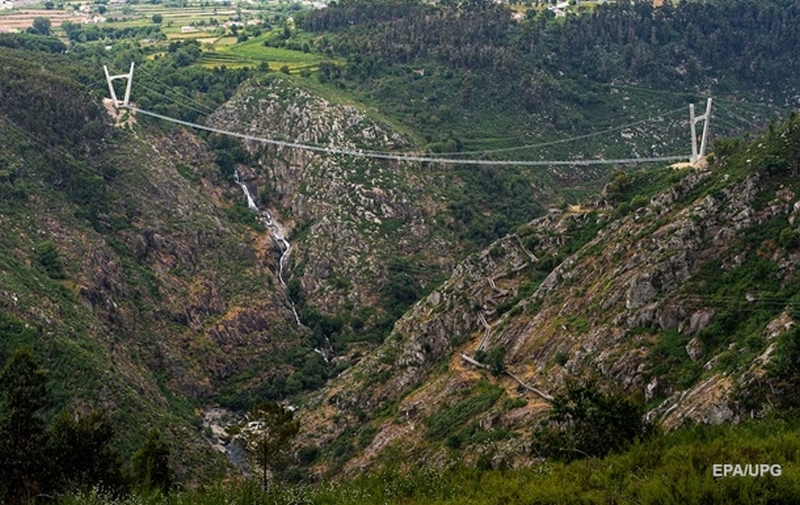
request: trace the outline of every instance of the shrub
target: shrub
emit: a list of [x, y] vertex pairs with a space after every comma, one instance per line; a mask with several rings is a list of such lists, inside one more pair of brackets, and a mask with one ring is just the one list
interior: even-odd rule
[[800, 400], [798, 396], [800, 389], [800, 329], [796, 328], [792, 331], [782, 334], [778, 341], [773, 360], [769, 363], [769, 377], [773, 383], [772, 391], [776, 397], [776, 403], [781, 407], [793, 410], [800, 410]]
[[64, 273], [63, 267], [58, 250], [53, 242], [47, 241], [41, 243], [36, 246], [36, 258], [38, 262], [45, 270], [48, 276], [53, 279], [63, 279], [66, 277]]
[[778, 239], [778, 244], [782, 247], [789, 250], [796, 249], [800, 243], [800, 237], [797, 232], [793, 229], [788, 227], [781, 230]]
[[651, 428], [644, 420], [644, 406], [639, 402], [633, 401], [618, 391], [603, 391], [596, 382], [590, 381], [582, 384], [574, 382], [569, 384], [566, 390], [555, 397], [552, 402], [552, 409], [548, 418], [537, 431], [533, 446], [535, 451], [544, 456], [567, 461], [587, 457], [602, 457], [610, 453], [623, 450], [636, 440], [644, 438], [652, 432]]

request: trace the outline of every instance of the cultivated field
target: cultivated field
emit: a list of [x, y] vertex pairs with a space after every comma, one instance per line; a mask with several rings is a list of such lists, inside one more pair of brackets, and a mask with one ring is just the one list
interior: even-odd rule
[[[50, 19], [54, 34], [66, 41], [66, 34], [59, 28], [63, 22], [68, 21], [86, 26], [94, 23], [100, 28], [122, 29], [127, 28], [158, 27], [168, 41], [194, 39], [200, 41], [203, 53], [199, 64], [208, 68], [225, 66], [229, 68], [254, 67], [266, 64], [274, 70], [282, 69], [291, 73], [316, 70], [321, 62], [329, 59], [322, 55], [313, 53], [266, 46], [265, 42], [275, 37], [275, 32], [282, 31], [284, 26], [296, 11], [297, 6], [285, 3], [267, 2], [247, 4], [246, 8], [225, 3], [210, 4], [190, 3], [185, 6], [167, 6], [159, 4], [92, 4], [76, 5], [74, 10], [45, 10], [39, 3], [24, 10], [14, 9], [0, 12], [0, 32], [24, 31], [33, 24], [34, 18], [43, 17]], [[237, 37], [237, 33], [248, 33], [247, 41], [242, 41]], [[117, 41], [113, 40], [105, 41], [99, 43], [114, 45]]]
[[62, 22], [69, 21], [79, 23], [89, 19], [88, 15], [65, 10], [14, 10], [0, 11], [0, 33], [24, 31], [33, 24], [34, 19], [40, 17], [45, 17], [51, 20], [51, 26], [56, 27], [60, 26]]

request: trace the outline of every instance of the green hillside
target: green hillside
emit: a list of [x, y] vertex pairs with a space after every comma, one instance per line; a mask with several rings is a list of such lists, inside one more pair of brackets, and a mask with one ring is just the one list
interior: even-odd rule
[[[178, 6], [146, 6], [134, 17], [91, 27], [66, 25], [64, 40], [29, 33], [0, 35], [0, 370], [30, 350], [48, 375], [33, 420], [57, 467], [79, 438], [95, 440], [119, 479], [120, 499], [160, 503], [247, 503], [636, 502], [722, 502], [737, 493], [763, 503], [795, 497], [797, 353], [800, 157], [796, 108], [800, 11], [789, 0], [606, 4], [558, 18], [542, 6], [510, 7], [489, 2], [345, 1], [315, 10], [283, 5], [255, 28], [227, 30], [215, 24], [216, 43], [170, 32], [166, 41], [148, 15], [212, 15]], [[295, 444], [272, 474], [273, 489], [266, 496], [243, 476], [254, 474], [224, 429], [248, 424], [247, 412], [266, 401], [280, 402], [301, 424]], [[113, 499], [90, 489], [105, 481], [88, 470], [78, 476], [29, 477], [20, 495], [10, 479], [24, 467], [7, 442], [0, 442], [0, 501], [35, 504], [34, 491], [71, 504]], [[688, 103], [703, 103], [713, 96], [709, 158], [694, 168], [632, 163], [637, 158], [689, 155]], [[251, 136], [247, 142], [109, 106], [102, 65], [119, 72], [136, 62], [132, 102], [141, 110]], [[784, 464], [784, 476], [749, 482], [709, 478], [710, 464], [744, 462]], [[143, 453], [163, 451], [176, 484], [171, 494], [148, 489]], [[392, 161], [320, 152], [320, 148], [448, 158], [448, 163]], [[19, 411], [11, 385], [0, 385], [0, 432], [9, 433]], [[473, 161], [576, 161], [550, 166], [482, 165]], [[314, 145], [315, 152], [258, 141], [260, 137]], [[582, 165], [582, 160], [631, 159], [610, 164]], [[241, 20], [253, 19], [259, 10], [239, 7]]]

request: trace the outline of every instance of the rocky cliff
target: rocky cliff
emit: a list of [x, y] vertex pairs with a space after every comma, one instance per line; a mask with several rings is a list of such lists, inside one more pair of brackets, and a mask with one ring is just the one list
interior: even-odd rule
[[[799, 181], [792, 169], [791, 145], [799, 144], [796, 127], [785, 126], [750, 145], [740, 145], [719, 155], [708, 165], [616, 174], [601, 196], [532, 221], [454, 268], [451, 278], [405, 314], [382, 346], [328, 386], [304, 412], [306, 442], [333, 448], [328, 459], [320, 459], [319, 470], [339, 465], [353, 469], [391, 459], [399, 453], [444, 463], [455, 454], [467, 460], [486, 455], [520, 465], [530, 461], [531, 432], [548, 408], [548, 399], [573, 378], [599, 377], [646, 401], [648, 418], [669, 430], [688, 421], [717, 424], [761, 414], [766, 407], [754, 392], [763, 381], [778, 338], [795, 325], [797, 295]], [[492, 372], [492, 354], [503, 358]]]
[[[446, 227], [450, 220], [439, 182], [441, 175], [417, 164], [392, 162], [292, 148], [249, 140], [246, 144], [252, 160], [249, 166], [240, 166], [242, 177], [255, 194], [262, 194], [262, 203], [285, 226], [292, 245], [288, 280], [294, 279], [293, 296], [300, 306], [303, 323], [313, 330], [319, 311], [326, 317], [337, 317], [344, 323], [335, 330], [341, 337], [358, 340], [373, 327], [392, 317], [391, 269], [394, 261], [407, 283], [410, 299], [398, 303], [408, 303], [442, 272], [450, 270], [461, 247]], [[334, 96], [330, 99], [306, 89], [308, 85], [282, 75], [268, 75], [250, 82], [208, 120], [212, 124], [252, 136], [273, 139], [287, 139], [323, 148], [371, 151], [409, 150], [413, 143], [375, 113], [368, 113]], [[323, 328], [324, 339], [332, 340], [331, 332]]]
[[[381, 341], [394, 319], [436, 278], [451, 268], [459, 243], [450, 238], [437, 174], [415, 165], [383, 163], [252, 144], [246, 146], [250, 152], [229, 163], [237, 144], [225, 144], [139, 116], [117, 121], [104, 112], [96, 95], [69, 78], [50, 87], [29, 83], [49, 83], [62, 61], [54, 60], [41, 65], [23, 63], [16, 54], [0, 54], [17, 71], [1, 90], [21, 103], [39, 104], [27, 112], [43, 120], [31, 123], [11, 102], [5, 102], [0, 121], [2, 156], [0, 164], [2, 275], [0, 287], [0, 329], [4, 334], [0, 360], [20, 341], [32, 346], [52, 373], [58, 393], [57, 407], [81, 410], [99, 406], [112, 416], [127, 454], [153, 425], [166, 430], [174, 442], [179, 476], [187, 479], [200, 468], [219, 472], [224, 466], [222, 457], [212, 452], [200, 427], [203, 411], [220, 406], [240, 410], [257, 401], [282, 399], [317, 387]], [[407, 149], [411, 143], [384, 121], [372, 119], [361, 109], [311, 93], [284, 76], [269, 76], [248, 84], [208, 121], [221, 125], [245, 125], [244, 131], [260, 136], [265, 128], [272, 134], [314, 144], [363, 149]], [[252, 212], [233, 173], [255, 198], [262, 215]], [[291, 243], [291, 253], [282, 260], [283, 244], [275, 229]], [[85, 132], [74, 130], [75, 116], [86, 118]]]

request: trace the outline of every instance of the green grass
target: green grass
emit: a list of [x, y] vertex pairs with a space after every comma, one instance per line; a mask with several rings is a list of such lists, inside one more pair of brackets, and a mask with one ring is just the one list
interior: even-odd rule
[[[254, 482], [209, 485], [202, 490], [173, 493], [168, 497], [153, 495], [114, 500], [91, 491], [66, 497], [59, 502], [63, 505], [83, 504], [100, 505], [157, 505], [278, 504], [338, 505], [395, 504], [411, 505], [436, 504], [458, 505], [463, 504], [621, 504], [625, 503], [654, 504], [746, 503], [750, 504], [793, 503], [800, 494], [800, 435], [799, 422], [774, 419], [713, 428], [703, 426], [685, 427], [674, 433], [631, 447], [628, 451], [603, 458], [583, 460], [567, 464], [546, 462], [518, 470], [476, 468], [457, 466], [438, 471], [427, 469], [403, 470], [402, 466], [362, 474], [358, 477], [326, 482], [312, 486], [273, 485], [268, 493], [262, 492]], [[758, 464], [781, 465], [782, 476], [714, 478], [712, 470], [715, 464]]]
[[264, 41], [268, 39], [268, 35], [263, 35], [244, 42], [233, 45], [228, 48], [228, 53], [245, 58], [287, 62], [288, 63], [317, 64], [325, 58], [318, 54], [273, 47], [264, 46]]
[[[450, 437], [458, 437], [460, 441], [470, 438], [473, 433], [471, 427], [463, 428], [467, 421], [480, 414], [488, 411], [503, 394], [503, 390], [499, 386], [493, 385], [485, 381], [481, 381], [472, 388], [465, 398], [425, 419], [424, 423], [428, 429], [427, 434], [431, 439], [440, 440]], [[459, 432], [454, 432], [455, 427], [460, 427]]]
[[263, 43], [271, 38], [271, 33], [248, 39], [238, 44], [235, 37], [228, 36], [220, 38], [213, 44], [213, 51], [205, 51], [199, 63], [205, 67], [225, 66], [229, 68], [239, 68], [245, 66], [256, 66], [262, 63], [267, 63], [272, 70], [278, 70], [285, 65], [291, 73], [296, 73], [302, 70], [315, 71], [320, 63], [330, 59], [320, 54], [266, 46]]

